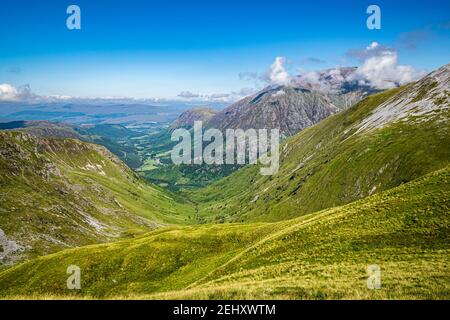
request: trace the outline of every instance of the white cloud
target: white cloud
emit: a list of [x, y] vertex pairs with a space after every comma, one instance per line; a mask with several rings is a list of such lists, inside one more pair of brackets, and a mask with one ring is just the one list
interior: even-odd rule
[[178, 97], [189, 100], [193, 101], [204, 102], [233, 102], [243, 98], [256, 92], [256, 90], [252, 88], [244, 88], [238, 91], [234, 91], [227, 93], [223, 93], [201, 94], [193, 93], [189, 91], [184, 91], [179, 94]]
[[0, 101], [7, 102], [54, 102], [71, 100], [76, 98], [70, 96], [62, 95], [56, 95], [44, 96], [38, 95], [32, 92], [30, 86], [28, 85], [17, 87], [10, 84], [5, 83], [0, 85]]
[[307, 88], [329, 91], [338, 88], [345, 83], [357, 83], [363, 86], [369, 86], [378, 89], [390, 89], [419, 79], [425, 75], [425, 73], [417, 70], [411, 66], [403, 65], [398, 65], [398, 53], [393, 49], [382, 45], [377, 42], [373, 42], [368, 46], [361, 49], [352, 49], [347, 52], [347, 56], [360, 60], [360, 66], [356, 68], [344, 68], [340, 67], [321, 71], [311, 71], [303, 74], [295, 79], [296, 83]]
[[0, 101], [16, 101], [18, 98], [18, 90], [14, 87], [8, 84], [0, 84]]
[[287, 93], [283, 90], [279, 90], [271, 95], [273, 96], [271, 97], [279, 97], [284, 95]]
[[387, 89], [396, 87], [419, 79], [426, 74], [425, 73], [417, 70], [410, 66], [402, 65], [398, 65], [398, 53], [391, 49], [383, 49], [386, 47], [381, 47], [378, 43], [374, 42], [370, 46], [366, 48], [366, 58], [361, 65], [349, 78], [349, 80], [358, 81], [359, 84], [364, 85], [368, 85], [380, 89]]
[[358, 59], [361, 65], [356, 68], [346, 68], [338, 67], [326, 70], [307, 72], [298, 77], [292, 78], [286, 70], [285, 66], [286, 62], [286, 58], [282, 57], [276, 57], [273, 63], [263, 79], [269, 84], [284, 85], [295, 83], [311, 89], [328, 91], [337, 89], [347, 82], [357, 82], [361, 85], [368, 86], [378, 89], [387, 89], [399, 86], [420, 79], [425, 73], [417, 70], [411, 66], [403, 65], [398, 65], [398, 55], [397, 51], [391, 48], [384, 46], [377, 42], [372, 42], [366, 48], [349, 50], [346, 56]]
[[291, 78], [285, 68], [286, 58], [282, 57], [276, 57], [274, 63], [272, 64], [268, 73], [268, 77], [267, 77], [271, 85], [272, 84], [283, 85], [287, 85], [291, 82]]
[[361, 63], [368, 59], [372, 57], [380, 55], [381, 53], [388, 52], [395, 52], [395, 50], [391, 48], [381, 45], [377, 42], [372, 42], [370, 45], [364, 48], [360, 49], [350, 49], [346, 54], [347, 57], [354, 58], [358, 59]]
[[195, 98], [199, 98], [201, 96], [198, 94], [196, 94], [189, 91], [182, 91], [179, 95], [178, 93], [178, 97], [189, 99]]
[[19, 87], [16, 87], [6, 83], [2, 84], [0, 84], [0, 101], [21, 101], [26, 100], [35, 99], [37, 96], [32, 93], [30, 87], [27, 85]]
[[295, 78], [294, 82], [298, 85], [305, 88], [320, 91], [335, 92], [339, 92], [344, 84], [350, 81], [349, 78], [356, 69], [357, 68], [347, 68], [337, 67], [335, 68], [318, 71], [312, 71], [306, 72]]

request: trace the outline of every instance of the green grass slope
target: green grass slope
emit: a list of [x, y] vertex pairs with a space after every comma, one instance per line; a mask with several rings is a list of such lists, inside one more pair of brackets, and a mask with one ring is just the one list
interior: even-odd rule
[[105, 147], [127, 164], [130, 168], [136, 169], [142, 165], [142, 160], [138, 150], [131, 143], [132, 139], [141, 135], [141, 133], [128, 129], [124, 126], [111, 124], [101, 124], [90, 126], [78, 126], [65, 123], [61, 123], [46, 121], [14, 121], [12, 122], [0, 124], [0, 130], [11, 130], [18, 131], [46, 138], [57, 138], [62, 139], [67, 138], [80, 140], [101, 145]]
[[[448, 259], [450, 251], [449, 215], [450, 209], [450, 169], [446, 168], [414, 181], [356, 202], [283, 222], [165, 228], [131, 240], [67, 250], [18, 265], [0, 273], [0, 295], [4, 298], [61, 298], [68, 297], [172, 299], [209, 299], [213, 298], [254, 299], [372, 299], [448, 299], [450, 295], [450, 277], [448, 271]], [[81, 290], [74, 291], [66, 289], [66, 267], [77, 264], [81, 269]], [[381, 268], [382, 290], [368, 290], [366, 267], [374, 264]]]
[[149, 230], [163, 223], [185, 223], [195, 212], [193, 206], [158, 188], [145, 183], [118, 159], [103, 147], [71, 139], [50, 139], [19, 132], [0, 132], [0, 264], [11, 264], [18, 260], [48, 253], [67, 248], [112, 240], [119, 237]]
[[199, 204], [200, 216], [208, 222], [221, 221], [241, 222], [248, 221], [278, 221], [348, 203], [397, 186], [449, 165], [450, 155], [449, 113], [450, 103], [450, 65], [444, 67], [418, 82], [404, 87], [373, 95], [348, 110], [333, 116], [287, 140], [280, 148], [280, 169], [277, 175], [268, 177], [260, 176], [258, 166], [249, 166], [205, 188], [189, 194], [192, 200]]

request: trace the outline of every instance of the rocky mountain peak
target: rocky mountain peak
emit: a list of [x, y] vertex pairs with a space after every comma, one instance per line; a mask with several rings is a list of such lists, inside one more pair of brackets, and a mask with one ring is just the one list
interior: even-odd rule
[[201, 121], [206, 122], [210, 120], [216, 113], [215, 109], [209, 108], [204, 108], [200, 107], [198, 108], [190, 109], [182, 113], [175, 122], [171, 125], [171, 129], [174, 130], [180, 128], [189, 128], [193, 127], [195, 121]]

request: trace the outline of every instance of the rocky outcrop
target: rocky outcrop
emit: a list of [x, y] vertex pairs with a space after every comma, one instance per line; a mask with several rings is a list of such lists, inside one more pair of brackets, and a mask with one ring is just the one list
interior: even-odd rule
[[194, 108], [196, 109], [191, 109], [184, 112], [180, 115], [176, 121], [169, 127], [173, 130], [180, 128], [189, 128], [193, 127], [195, 121], [201, 121], [205, 123], [209, 121], [216, 113], [216, 111], [210, 108]]
[[357, 91], [343, 94], [337, 93], [326, 93], [296, 86], [276, 86], [274, 87], [269, 87], [254, 95], [239, 101], [214, 116], [208, 123], [208, 127], [217, 128], [223, 131], [227, 129], [279, 129], [284, 136], [291, 136], [352, 105], [365, 97], [365, 93]]

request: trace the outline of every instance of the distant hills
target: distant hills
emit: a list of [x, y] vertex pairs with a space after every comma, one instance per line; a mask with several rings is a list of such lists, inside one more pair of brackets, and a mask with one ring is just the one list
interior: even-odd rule
[[89, 142], [92, 137], [107, 137], [112, 140], [119, 139], [123, 139], [131, 137], [136, 137], [141, 135], [141, 133], [129, 129], [122, 125], [116, 124], [78, 125], [60, 122], [54, 122], [39, 120], [33, 120], [31, 121], [15, 121], [3, 123], [0, 123], [0, 130], [11, 130], [20, 131], [39, 136], [49, 138], [71, 138]]
[[[192, 102], [174, 101], [144, 101], [125, 99], [121, 100], [115, 99], [110, 100], [102, 99], [75, 99], [71, 101], [27, 102], [8, 102], [0, 101], [0, 122], [21, 121], [45, 121], [69, 123], [78, 125], [119, 124], [135, 128], [147, 128], [151, 127], [156, 123], [161, 123], [168, 124], [172, 122], [183, 112], [197, 105]], [[212, 108], [222, 108], [226, 105], [222, 102], [211, 102]]]
[[71, 138], [76, 139], [83, 140], [83, 136], [77, 131], [75, 126], [63, 123], [59, 123], [47, 121], [38, 121], [15, 121], [3, 123], [0, 123], [0, 130], [18, 130], [42, 137], [63, 138]]

